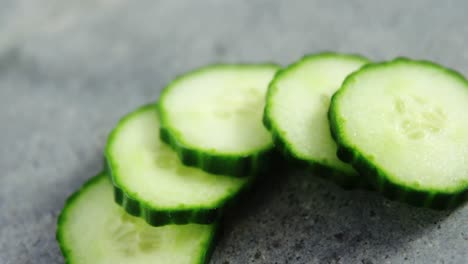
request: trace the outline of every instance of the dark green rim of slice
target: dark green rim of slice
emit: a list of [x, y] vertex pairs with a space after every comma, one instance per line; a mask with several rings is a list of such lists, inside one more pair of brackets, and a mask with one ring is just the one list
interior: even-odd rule
[[315, 175], [333, 182], [345, 189], [353, 189], [357, 188], [362, 189], [371, 189], [370, 185], [366, 179], [357, 173], [352, 173], [339, 170], [321, 162], [321, 161], [303, 158], [298, 154], [294, 152], [292, 147], [287, 141], [274, 121], [269, 113], [272, 102], [271, 101], [271, 97], [275, 90], [277, 80], [290, 71], [300, 67], [302, 64], [311, 60], [327, 57], [337, 57], [363, 61], [364, 62], [369, 62], [369, 60], [361, 55], [351, 54], [346, 54], [331, 52], [323, 52], [319, 53], [306, 55], [294, 63], [278, 71], [269, 85], [263, 118], [263, 125], [269, 130], [272, 135], [273, 141], [276, 148], [283, 156], [286, 161], [293, 167], [305, 168], [309, 170]]
[[186, 78], [190, 78], [194, 75], [220, 67], [229, 68], [242, 68], [249, 67], [253, 69], [269, 67], [273, 69], [280, 69], [278, 65], [270, 63], [264, 64], [214, 64], [203, 67], [182, 75], [178, 77], [165, 87], [161, 94], [157, 108], [161, 120], [160, 133], [161, 140], [170, 145], [177, 154], [184, 165], [199, 168], [207, 172], [215, 174], [219, 174], [236, 177], [246, 177], [259, 175], [267, 170], [271, 160], [274, 159], [275, 151], [272, 143], [262, 147], [243, 153], [228, 154], [208, 149], [202, 150], [184, 142], [183, 136], [178, 133], [175, 128], [171, 127], [164, 109], [163, 108], [165, 96], [178, 82]]
[[465, 186], [461, 186], [455, 190], [431, 190], [403, 184], [394, 179], [397, 178], [387, 172], [382, 168], [376, 165], [366, 157], [364, 153], [347, 140], [341, 127], [341, 118], [338, 112], [339, 107], [338, 102], [340, 98], [346, 90], [348, 85], [354, 81], [357, 75], [377, 67], [386, 67], [396, 63], [404, 62], [435, 68], [460, 80], [465, 83], [468, 90], [468, 81], [460, 73], [429, 61], [413, 60], [404, 57], [400, 57], [390, 61], [370, 64], [366, 65], [356, 72], [348, 76], [345, 80], [341, 88], [332, 98], [328, 114], [332, 135], [338, 146], [338, 157], [343, 161], [349, 163], [363, 176], [372, 184], [373, 188], [382, 193], [389, 199], [405, 202], [418, 207], [424, 207], [441, 210], [454, 208], [468, 200], [468, 181]]

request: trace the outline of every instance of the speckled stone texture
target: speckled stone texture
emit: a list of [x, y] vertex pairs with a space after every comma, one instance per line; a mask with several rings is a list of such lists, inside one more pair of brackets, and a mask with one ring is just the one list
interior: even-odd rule
[[[305, 54], [326, 50], [361, 53], [377, 61], [400, 55], [435, 60], [468, 75], [468, 1], [414, 0], [370, 1], [273, 1], [269, 0], [203, 1], [143, 1], [93, 0], [70, 1], [52, 0], [35, 1], [1, 0], [0, 5], [0, 195], [0, 264], [41, 264], [64, 263], [55, 240], [56, 218], [66, 198], [86, 180], [101, 169], [103, 147], [107, 134], [121, 115], [144, 103], [156, 100], [162, 87], [177, 75], [204, 64], [216, 62], [255, 62], [272, 61], [287, 65]], [[468, 263], [468, 204], [452, 212], [440, 212], [416, 208], [386, 200], [377, 194], [365, 191], [346, 191], [303, 171], [279, 172], [264, 181], [252, 197], [235, 211], [226, 216], [224, 231], [211, 262], [220, 264], [249, 263]]]

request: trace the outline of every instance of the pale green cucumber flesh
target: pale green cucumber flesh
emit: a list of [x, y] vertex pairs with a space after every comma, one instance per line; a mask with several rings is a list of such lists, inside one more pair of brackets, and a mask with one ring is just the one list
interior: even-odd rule
[[[214, 210], [219, 211], [227, 202], [231, 200], [250, 183], [251, 178], [238, 178], [220, 175], [209, 174], [199, 169], [183, 165], [179, 160], [176, 153], [168, 146], [159, 139], [159, 120], [155, 105], [148, 105], [140, 108], [123, 118], [118, 124], [109, 137], [106, 149], [106, 156], [111, 177], [116, 189], [116, 200], [124, 206], [131, 214], [143, 216], [151, 225], [161, 225], [167, 223], [185, 223], [189, 222], [206, 223], [216, 219], [198, 219], [198, 216], [202, 218], [207, 217], [213, 218], [209, 212]], [[166, 215], [167, 221], [161, 221], [161, 213]], [[181, 217], [187, 219], [176, 219]], [[128, 199], [123, 201], [119, 199]]]
[[[237, 176], [248, 175], [264, 164], [249, 164], [257, 162], [248, 159], [256, 159], [259, 163], [263, 159], [258, 156], [272, 149], [272, 141], [270, 133], [262, 126], [262, 113], [264, 106], [264, 98], [268, 84], [279, 66], [266, 64], [258, 65], [215, 65], [202, 68], [178, 78], [166, 87], [161, 95], [158, 107], [161, 118], [161, 126], [163, 130], [163, 139], [170, 144], [178, 153], [182, 161], [189, 165], [199, 167], [210, 172]], [[207, 164], [211, 160], [216, 160], [218, 166]], [[189, 156], [197, 156], [196, 161]], [[243, 165], [244, 169], [236, 168]]]
[[112, 184], [105, 174], [101, 174], [92, 179], [87, 183], [67, 201], [58, 221], [57, 239], [67, 264], [125, 264], [168, 263], [207, 263], [215, 231], [215, 225], [200, 225], [196, 224], [180, 225], [169, 225], [162, 227], [152, 227], [139, 218], [128, 215], [123, 209], [113, 202], [112, 195], [113, 188]]
[[[378, 185], [387, 182], [399, 188], [402, 193], [414, 191], [427, 194], [428, 200], [440, 195], [446, 196], [445, 201], [451, 195], [466, 196], [468, 188], [468, 114], [468, 82], [464, 77], [453, 71], [429, 62], [399, 58], [393, 61], [366, 66], [358, 72], [348, 77], [344, 83], [342, 88], [333, 98], [329, 113], [332, 130], [344, 154], [343, 158], [373, 176]], [[430, 205], [431, 201], [427, 201], [425, 205]]]
[[278, 141], [278, 145], [282, 145], [286, 150], [287, 154], [293, 156], [293, 158], [313, 164], [318, 164], [348, 174], [356, 174], [351, 166], [339, 160], [336, 156], [337, 147], [331, 135], [327, 115], [330, 99], [347, 75], [363, 66], [369, 61], [361, 56], [331, 53], [318, 54], [306, 56], [278, 73], [270, 84], [268, 91], [264, 121]]

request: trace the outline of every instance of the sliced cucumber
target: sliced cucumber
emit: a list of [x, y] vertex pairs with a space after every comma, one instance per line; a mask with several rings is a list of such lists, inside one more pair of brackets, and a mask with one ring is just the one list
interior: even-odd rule
[[307, 56], [277, 73], [274, 79], [269, 85], [264, 116], [264, 124], [271, 131], [276, 145], [287, 158], [301, 164], [307, 164], [316, 170], [321, 171], [321, 175], [329, 178], [346, 187], [359, 186], [362, 180], [349, 165], [339, 160], [336, 156], [337, 147], [331, 136], [327, 117], [327, 113], [331, 96], [340, 86], [346, 76], [368, 62], [368, 60], [360, 56], [331, 53], [323, 53]]
[[154, 227], [150, 226], [140, 219], [129, 215], [120, 207], [112, 201], [112, 185], [105, 174], [100, 174], [89, 181], [78, 191], [69, 198], [58, 220], [57, 237], [61, 250], [68, 264], [120, 264], [175, 263], [206, 263], [209, 258], [213, 243], [216, 225], [200, 225], [196, 224], [182, 225], [170, 225], [162, 227]]
[[183, 163], [190, 166], [198, 167], [208, 172], [236, 176], [245, 176], [258, 174], [266, 165], [273, 148], [271, 136], [267, 130], [262, 126], [262, 113], [267, 85], [279, 67], [275, 65], [267, 64], [263, 65], [216, 65], [203, 68], [187, 74], [173, 81], [163, 92], [160, 99], [159, 108], [161, 119], [161, 138], [175, 149]]
[[115, 187], [115, 200], [125, 208], [127, 212], [135, 216], [141, 216], [150, 224], [156, 226], [172, 223], [177, 224], [196, 223], [205, 224], [214, 222], [220, 214], [223, 206], [232, 199], [251, 182], [252, 177], [240, 178], [209, 174], [199, 169], [185, 166], [180, 162], [175, 152], [159, 139], [159, 120], [155, 105], [147, 105], [129, 114], [121, 120], [108, 138], [105, 155], [107, 159], [109, 172]]
[[464, 77], [454, 71], [429, 62], [400, 58], [393, 61], [366, 66], [348, 77], [339, 91], [333, 97], [329, 113], [331, 128], [340, 149], [339, 153], [342, 160], [349, 162], [361, 173], [370, 177], [378, 190], [384, 192], [388, 197], [409, 202], [416, 205], [438, 208], [452, 207], [468, 198], [468, 82]]

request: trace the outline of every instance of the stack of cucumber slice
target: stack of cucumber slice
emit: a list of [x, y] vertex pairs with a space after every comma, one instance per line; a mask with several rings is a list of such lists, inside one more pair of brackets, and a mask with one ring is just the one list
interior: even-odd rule
[[264, 98], [270, 81], [279, 67], [271, 64], [253, 65], [214, 65], [195, 71], [177, 79], [166, 88], [157, 104], [145, 105], [122, 118], [109, 136], [105, 150], [107, 165], [106, 171], [93, 178], [68, 200], [59, 218], [57, 238], [67, 263], [129, 263], [207, 263], [214, 244], [215, 234], [222, 211], [251, 185], [259, 174], [267, 168], [274, 149], [270, 135], [261, 123], [264, 104]]
[[273, 64], [241, 65], [213, 65], [194, 71], [176, 79], [164, 89], [157, 103], [143, 106], [122, 118], [109, 136], [105, 152], [107, 169], [90, 180], [68, 199], [58, 221], [57, 238], [67, 263], [207, 263], [213, 246], [222, 212], [262, 174], [270, 168], [275, 154], [280, 153], [295, 165], [315, 169], [315, 174], [331, 180], [344, 187], [372, 187], [388, 197], [420, 206], [445, 209], [458, 205], [468, 199], [468, 81], [458, 73], [429, 62], [402, 59], [381, 63], [371, 63], [362, 56], [332, 53], [323, 53], [308, 56], [281, 70]]

